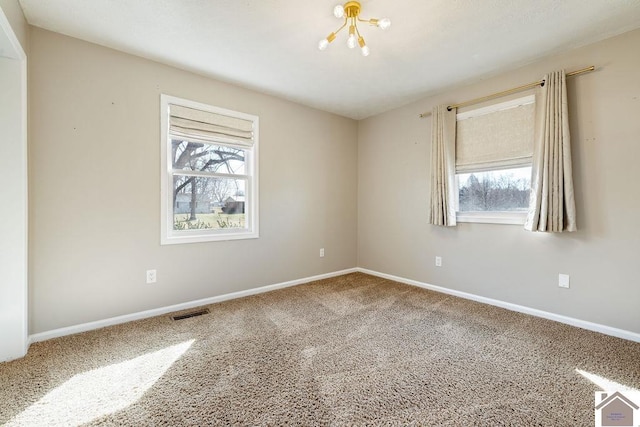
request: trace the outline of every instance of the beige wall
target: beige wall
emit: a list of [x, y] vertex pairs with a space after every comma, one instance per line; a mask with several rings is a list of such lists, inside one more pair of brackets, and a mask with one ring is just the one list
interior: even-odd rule
[[17, 0], [0, 0], [0, 7], [7, 18], [24, 51], [28, 53], [28, 36], [29, 28], [21, 8]]
[[[30, 280], [31, 334], [49, 330], [339, 270], [356, 266], [357, 174], [357, 122], [350, 120], [40, 29], [32, 28], [29, 67], [30, 115]], [[160, 246], [160, 129], [159, 102], [161, 92], [260, 116], [260, 238], [252, 240]], [[158, 284], [145, 285], [145, 269], [157, 268]], [[319, 258], [320, 247], [326, 248], [326, 258]]]
[[[32, 334], [73, 325], [357, 266], [640, 333], [638, 241], [640, 228], [632, 224], [640, 209], [640, 185], [635, 185], [632, 162], [640, 156], [640, 81], [637, 76], [640, 30], [536, 63], [510, 73], [443, 93], [358, 123], [326, 113], [33, 27], [29, 33], [30, 169], [30, 305]], [[454, 103], [535, 80], [554, 68], [576, 69], [595, 64], [597, 72], [569, 79], [571, 122], [579, 232], [559, 235], [529, 233], [514, 225], [461, 224], [453, 230], [426, 225], [429, 182], [430, 118], [419, 120], [417, 114], [441, 103]], [[159, 96], [161, 92], [260, 116], [260, 240], [164, 246], [159, 246]], [[557, 273], [571, 274], [571, 290], [557, 288]], [[144, 270], [158, 269], [158, 284], [145, 285]], [[443, 256], [443, 268], [434, 268], [434, 256]], [[318, 248], [325, 247], [327, 256], [320, 260]]]
[[[475, 84], [459, 88], [359, 122], [358, 266], [373, 270], [640, 333], [640, 227], [637, 222], [640, 211], [640, 183], [635, 175], [640, 154], [640, 61], [640, 31], [634, 31], [596, 44], [537, 62], [521, 69]], [[438, 104], [456, 103], [539, 79], [548, 71], [559, 69], [574, 70], [594, 64], [597, 72], [569, 79], [569, 107], [579, 232], [569, 234], [538, 234], [524, 231], [521, 226], [476, 224], [461, 224], [456, 228], [446, 229], [427, 225], [431, 119], [418, 119], [418, 114]], [[571, 290], [557, 288], [558, 273], [571, 274]], [[433, 263], [436, 255], [443, 256], [443, 266], [437, 269]]]

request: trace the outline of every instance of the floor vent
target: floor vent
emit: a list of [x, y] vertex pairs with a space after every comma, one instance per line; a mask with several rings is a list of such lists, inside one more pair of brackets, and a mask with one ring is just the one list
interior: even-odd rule
[[208, 309], [204, 309], [192, 312], [174, 316], [170, 316], [174, 321], [181, 320], [193, 317], [201, 316], [202, 315], [207, 314], [211, 311]]

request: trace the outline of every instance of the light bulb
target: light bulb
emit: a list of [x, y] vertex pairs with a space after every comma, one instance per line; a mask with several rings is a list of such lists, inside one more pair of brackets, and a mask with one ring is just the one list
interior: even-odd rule
[[358, 38], [358, 43], [361, 48], [361, 52], [364, 57], [368, 56], [370, 52], [369, 48], [366, 44], [362, 36]]
[[357, 41], [355, 34], [350, 34], [347, 40], [347, 46], [351, 49], [355, 48], [356, 47]]
[[336, 5], [333, 10], [333, 13], [336, 18], [342, 18], [344, 15], [344, 9], [343, 5], [339, 4], [340, 5]]
[[326, 38], [321, 40], [318, 45], [319, 50], [325, 50], [329, 44], [330, 43], [336, 38], [336, 34], [333, 32], [326, 37]]
[[351, 24], [349, 28], [349, 36], [347, 40], [347, 46], [351, 49], [355, 48], [356, 44], [357, 44], [356, 31], [355, 25]]
[[391, 22], [390, 19], [386, 18], [382, 18], [384, 19], [380, 19], [377, 24], [380, 29], [385, 30], [387, 29], [391, 26]]

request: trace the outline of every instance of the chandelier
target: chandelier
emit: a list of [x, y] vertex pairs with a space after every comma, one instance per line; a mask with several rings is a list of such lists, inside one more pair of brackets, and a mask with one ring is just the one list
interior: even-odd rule
[[344, 24], [337, 30], [331, 33], [324, 39], [319, 42], [318, 47], [321, 50], [325, 50], [332, 41], [335, 40], [337, 34], [348, 25], [349, 27], [349, 35], [347, 41], [347, 46], [352, 49], [358, 45], [363, 56], [368, 56], [370, 52], [369, 48], [366, 44], [364, 39], [361, 35], [357, 26], [357, 22], [365, 22], [385, 30], [390, 27], [391, 22], [388, 18], [378, 19], [361, 19], [359, 15], [362, 7], [358, 1], [349, 1], [342, 5], [340, 4], [334, 7], [333, 13], [336, 18], [344, 18]]

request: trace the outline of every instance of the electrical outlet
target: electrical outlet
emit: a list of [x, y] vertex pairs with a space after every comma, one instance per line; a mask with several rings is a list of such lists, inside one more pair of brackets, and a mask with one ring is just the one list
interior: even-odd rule
[[570, 288], [570, 276], [566, 274], [559, 274], [558, 282], [558, 286], [562, 288]]
[[146, 283], [156, 283], [157, 279], [157, 273], [155, 269], [153, 270], [147, 270], [146, 273]]
[[319, 252], [319, 256], [322, 257], [326, 256], [325, 255], [325, 249], [323, 248], [321, 248]]
[[438, 256], [436, 256], [435, 259], [435, 264], [437, 267], [441, 267], [442, 265], [442, 257]]

